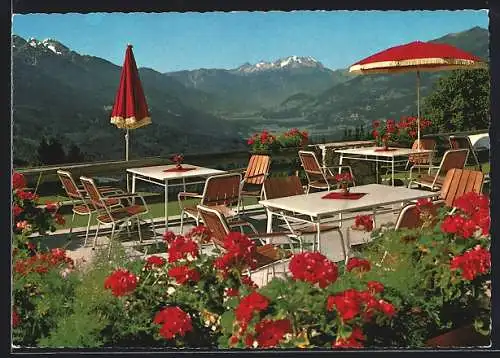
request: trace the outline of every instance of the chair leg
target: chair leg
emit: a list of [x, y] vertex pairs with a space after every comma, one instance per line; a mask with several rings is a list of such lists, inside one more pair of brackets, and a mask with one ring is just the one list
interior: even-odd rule
[[142, 233], [140, 224], [140, 220], [138, 216], [136, 219], [137, 219], [138, 230], [139, 238], [139, 242], [142, 243]]
[[184, 210], [181, 210], [180, 219], [180, 234], [183, 234], [183, 230], [184, 216]]
[[307, 185], [306, 194], [309, 194], [310, 186], [311, 185]]
[[100, 224], [99, 220], [98, 222], [96, 232], [94, 237], [93, 250], [96, 246], [96, 244], [99, 230]]
[[89, 234], [90, 224], [92, 216], [90, 213], [89, 216], [86, 230], [86, 234], [84, 242], [84, 248], [87, 244], [87, 242]]
[[109, 242], [108, 255], [108, 259], [109, 259], [111, 255], [111, 251], [113, 240], [115, 229], [115, 224], [112, 225], [112, 230]]
[[157, 241], [157, 238], [155, 226], [153, 218], [151, 214], [150, 213], [149, 218], [150, 220], [153, 233], [153, 238], [158, 245]]
[[71, 221], [69, 234], [71, 235], [72, 233], [73, 228], [73, 224], [75, 216], [76, 213], [73, 211], [72, 219]]

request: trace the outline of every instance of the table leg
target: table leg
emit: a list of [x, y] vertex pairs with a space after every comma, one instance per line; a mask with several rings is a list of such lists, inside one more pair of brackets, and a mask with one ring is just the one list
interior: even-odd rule
[[186, 184], [184, 176], [182, 179], [183, 189], [184, 192], [187, 192], [186, 188]]
[[394, 156], [392, 156], [391, 169], [392, 169], [391, 173], [392, 181], [392, 185], [394, 188], [394, 179], [395, 163]]
[[166, 178], [165, 183], [165, 191], [164, 195], [165, 195], [164, 201], [165, 201], [164, 207], [165, 223], [165, 231], [169, 230], [168, 229], [168, 181]]
[[272, 225], [273, 215], [271, 210], [267, 209], [266, 208], [267, 214], [267, 230], [266, 228], [267, 233], [272, 233], [273, 231]]
[[379, 181], [378, 183], [379, 175], [379, 163], [378, 158], [377, 156], [375, 160], [376, 166], [376, 182], [378, 185]]
[[132, 179], [132, 193], [135, 193], [136, 187], [136, 174], [133, 174]]
[[339, 168], [338, 173], [341, 174], [343, 161], [343, 153], [340, 154], [339, 163]]
[[[318, 217], [316, 224], [317, 233], [316, 236], [317, 248], [317, 252], [321, 253], [320, 233], [320, 218]], [[313, 250], [314, 252], [314, 249]]]
[[323, 167], [326, 167], [326, 147], [324, 146], [320, 149], [322, 149], [322, 161]]

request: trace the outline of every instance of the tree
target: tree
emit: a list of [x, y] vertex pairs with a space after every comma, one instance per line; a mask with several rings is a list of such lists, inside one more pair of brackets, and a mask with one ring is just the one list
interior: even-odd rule
[[433, 92], [423, 100], [423, 117], [431, 121], [434, 132], [449, 132], [485, 129], [489, 128], [490, 118], [490, 101], [489, 97], [490, 87], [489, 71], [485, 70], [458, 70], [452, 72], [449, 77], [441, 78], [436, 84]]
[[39, 161], [43, 164], [50, 165], [55, 164], [59, 164], [64, 163], [66, 159], [66, 155], [62, 145], [58, 139], [52, 138], [48, 141], [44, 136], [41, 140], [37, 150], [37, 156]]
[[67, 155], [66, 160], [69, 163], [78, 163], [83, 162], [85, 161], [85, 157], [84, 153], [82, 153], [80, 149], [76, 144], [72, 144], [69, 150]]

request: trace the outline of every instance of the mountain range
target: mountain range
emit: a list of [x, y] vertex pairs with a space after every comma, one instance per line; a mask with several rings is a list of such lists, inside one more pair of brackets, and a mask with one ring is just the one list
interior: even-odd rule
[[[416, 107], [415, 74], [358, 76], [349, 74], [347, 69], [330, 70], [313, 57], [288, 56], [271, 62], [247, 63], [233, 69], [203, 69], [162, 73], [149, 68], [140, 68], [139, 72], [150, 110], [153, 124], [131, 132], [131, 156], [164, 155], [174, 152], [200, 152], [245, 149], [244, 139], [253, 129], [273, 126], [292, 127], [292, 119], [300, 119], [301, 126], [314, 130], [340, 130], [344, 127], [367, 123], [373, 119], [414, 113]], [[108, 122], [120, 76], [121, 67], [101, 58], [77, 53], [54, 39], [38, 40], [33, 38], [26, 40], [14, 34], [12, 39], [13, 75], [14, 158], [32, 161], [41, 136], [56, 136], [67, 146], [74, 143], [91, 157], [97, 159], [119, 159], [124, 157], [124, 133]], [[451, 44], [488, 59], [488, 30], [476, 27], [460, 33], [450, 34], [432, 41]], [[421, 92], [423, 97], [430, 92], [437, 79], [447, 75], [446, 71], [422, 75]]]

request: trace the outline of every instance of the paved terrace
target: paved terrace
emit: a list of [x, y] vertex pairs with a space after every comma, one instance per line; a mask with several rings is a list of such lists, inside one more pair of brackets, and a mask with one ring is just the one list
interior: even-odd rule
[[[85, 227], [75, 228], [70, 236], [69, 229], [59, 230], [52, 234], [44, 243], [48, 248], [65, 247], [67, 253], [75, 262], [77, 266], [82, 267], [91, 264], [97, 250], [102, 249], [107, 251], [111, 229], [107, 227], [101, 227], [98, 235], [96, 250], [92, 249], [96, 226], [93, 226], [90, 232], [87, 244], [84, 247]], [[137, 229], [131, 231], [131, 237], [127, 236], [127, 231], [124, 227], [115, 237], [113, 245], [121, 245], [131, 260], [145, 258], [153, 253], [160, 256], [168, 257], [164, 250], [158, 251], [149, 222], [147, 221], [141, 226], [143, 241], [139, 245]], [[322, 253], [335, 263], [344, 260], [339, 235], [335, 232], [329, 232], [321, 234], [321, 243]], [[259, 232], [265, 232], [266, 224], [266, 214], [260, 205], [252, 205], [243, 216], [255, 226]], [[396, 207], [395, 210], [378, 213], [376, 217], [377, 225], [396, 222], [398, 211]], [[360, 244], [369, 240], [369, 234], [350, 230], [349, 237], [352, 245]], [[372, 212], [359, 212], [343, 216], [342, 230], [345, 238], [347, 234], [347, 228], [353, 224], [355, 216], [359, 214], [372, 214]], [[164, 230], [163, 218], [155, 218], [155, 225], [157, 240], [161, 244]], [[169, 229], [178, 234], [180, 233], [180, 216], [171, 216], [169, 222]], [[266, 269], [252, 274], [252, 279], [259, 285], [265, 284]], [[183, 232], [187, 232], [194, 226], [194, 221], [188, 221]], [[315, 235], [306, 235], [303, 240], [307, 243], [314, 241]], [[287, 263], [276, 268], [276, 272], [285, 272], [287, 268]], [[210, 244], [201, 249], [210, 255], [212, 248]]]

